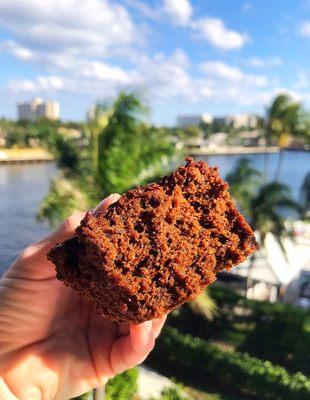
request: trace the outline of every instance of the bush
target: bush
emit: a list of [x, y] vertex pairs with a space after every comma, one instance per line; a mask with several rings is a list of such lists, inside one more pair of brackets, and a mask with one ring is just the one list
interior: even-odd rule
[[284, 368], [274, 365], [268, 361], [263, 361], [250, 356], [246, 353], [224, 351], [215, 345], [189, 335], [185, 335], [173, 328], [167, 327], [159, 339], [156, 347], [151, 356], [151, 360], [157, 368], [165, 369], [166, 374], [169, 367], [170, 374], [180, 379], [191, 379], [194, 384], [198, 382], [232, 390], [241, 393], [251, 395], [255, 398], [273, 400], [305, 400], [309, 398], [310, 380], [301, 373], [289, 374]]
[[106, 386], [106, 400], [131, 400], [137, 391], [138, 368], [133, 368], [121, 374], [117, 375], [112, 379], [109, 380]]
[[188, 305], [184, 306], [170, 317], [169, 323], [183, 332], [209, 340], [210, 338], [227, 342], [236, 346], [237, 350], [249, 352], [253, 356], [280, 364], [292, 372], [301, 371], [306, 374], [310, 374], [310, 365], [308, 357], [308, 350], [310, 346], [310, 313], [292, 306], [281, 303], [272, 303], [250, 300], [220, 285], [213, 285], [208, 290], [217, 307], [217, 312], [211, 322], [192, 312]]
[[169, 387], [162, 390], [160, 397], [158, 400], [190, 400], [192, 399], [188, 396], [184, 396], [181, 391], [177, 386], [173, 387]]

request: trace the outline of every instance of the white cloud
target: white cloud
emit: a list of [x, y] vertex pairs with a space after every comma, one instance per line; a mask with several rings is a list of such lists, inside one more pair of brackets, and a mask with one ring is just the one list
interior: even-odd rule
[[58, 91], [64, 89], [64, 81], [62, 77], [56, 76], [38, 76], [35, 80], [21, 79], [13, 79], [8, 82], [7, 88], [14, 93], [28, 92], [31, 93], [45, 92]]
[[36, 0], [0, 0], [0, 21], [3, 27], [9, 30], [26, 46], [51, 51], [66, 50], [70, 52], [104, 54], [108, 47], [118, 45], [127, 45], [139, 39], [137, 29], [125, 8], [107, 0], [67, 0], [63, 1], [55, 0], [40, 1]]
[[265, 68], [278, 66], [282, 64], [283, 62], [283, 60], [279, 57], [268, 57], [265, 59], [260, 58], [256, 57], [252, 57], [248, 60], [247, 60], [246, 64], [252, 67], [261, 68]]
[[191, 100], [196, 96], [194, 87], [195, 83], [190, 74], [189, 68], [190, 64], [187, 56], [180, 48], [167, 57], [162, 54], [155, 54], [154, 57], [142, 56], [136, 61], [136, 70], [131, 72], [132, 85], [143, 89], [150, 95], [155, 97], [165, 99], [163, 98], [182, 97]]
[[298, 34], [303, 37], [308, 38], [310, 38], [310, 20], [306, 20], [308, 21], [303, 21], [300, 25], [298, 29]]
[[0, 51], [7, 52], [17, 58], [24, 61], [29, 61], [33, 59], [33, 52], [29, 49], [18, 44], [15, 41], [11, 40], [6, 40], [2, 42], [0, 42]]
[[162, 8], [163, 12], [167, 14], [171, 19], [174, 24], [184, 26], [188, 25], [189, 22], [191, 18], [193, 10], [191, 4], [188, 0], [163, 0]]
[[310, 89], [310, 74], [309, 72], [305, 72], [301, 71], [298, 74], [298, 78], [294, 85], [294, 88], [299, 89]]
[[195, 33], [196, 32], [198, 38], [205, 40], [212, 44], [212, 45], [221, 49], [227, 50], [238, 49], [244, 46], [247, 41], [249, 40], [249, 36], [247, 34], [238, 32], [227, 28], [222, 20], [218, 18], [213, 18], [208, 16], [203, 18], [192, 21], [191, 26]]
[[201, 64], [200, 68], [204, 73], [221, 78], [233, 81], [238, 81], [242, 80], [243, 76], [242, 72], [239, 68], [230, 66], [222, 62], [218, 61], [210, 61]]
[[221, 80], [229, 81], [238, 83], [242, 83], [247, 85], [260, 88], [261, 87], [266, 87], [268, 84], [268, 80], [266, 76], [262, 75], [257, 75], [244, 73], [241, 69], [227, 64], [220, 61], [208, 61], [200, 64], [200, 70], [204, 73], [209, 77], [215, 77]]
[[143, 16], [151, 19], [156, 20], [160, 19], [160, 9], [158, 8], [153, 7], [143, 1], [137, 0], [125, 0], [125, 4], [130, 7], [136, 10]]

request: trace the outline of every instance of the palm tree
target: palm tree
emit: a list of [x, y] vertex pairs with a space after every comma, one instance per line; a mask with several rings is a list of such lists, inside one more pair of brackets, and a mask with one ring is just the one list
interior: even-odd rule
[[98, 155], [99, 147], [99, 136], [101, 131], [106, 128], [109, 120], [109, 117], [112, 111], [111, 107], [107, 104], [98, 102], [94, 107], [93, 115], [91, 117], [85, 127], [85, 134], [89, 137], [90, 145], [91, 156], [92, 166], [93, 171], [96, 171], [98, 167], [99, 153]]
[[291, 197], [290, 187], [278, 182], [270, 182], [260, 187], [257, 193], [253, 197], [250, 204], [251, 210], [251, 216], [250, 223], [254, 230], [258, 231], [260, 234], [261, 242], [263, 245], [267, 232], [273, 233], [275, 237], [278, 241], [283, 251], [284, 251], [283, 242], [283, 237], [292, 236], [292, 232], [286, 226], [285, 221], [289, 211], [298, 214], [301, 212], [301, 208], [297, 202]]
[[304, 179], [301, 189], [301, 202], [303, 210], [303, 214], [306, 218], [307, 217], [309, 216], [310, 208], [310, 172], [308, 172]]
[[248, 158], [240, 158], [237, 163], [234, 170], [226, 176], [226, 179], [229, 184], [230, 188], [230, 192], [237, 202], [245, 215], [250, 216], [250, 204], [254, 194], [258, 186], [261, 175], [256, 169], [252, 167], [251, 162]]
[[207, 289], [202, 293], [195, 299], [188, 303], [188, 306], [194, 314], [197, 314], [201, 316], [207, 320], [212, 320], [218, 313], [216, 303], [213, 298], [209, 294]]
[[307, 117], [300, 103], [296, 102], [287, 94], [282, 93], [278, 95], [273, 101], [267, 111], [266, 126], [266, 142], [269, 146], [273, 141], [277, 142], [280, 148], [279, 156], [274, 180], [279, 181], [284, 158], [284, 150], [290, 143], [294, 136], [302, 136], [309, 135], [307, 123]]
[[96, 179], [102, 190], [103, 196], [117, 191], [121, 193], [127, 190], [132, 186], [144, 183], [163, 173], [165, 169], [169, 168], [169, 164], [175, 152], [175, 148], [170, 139], [170, 133], [168, 130], [151, 127], [144, 123], [144, 119], [147, 109], [136, 94], [128, 93], [121, 93], [113, 105], [106, 128], [101, 131], [99, 137], [98, 169]]
[[[285, 250], [283, 244], [283, 237], [292, 236], [292, 233], [284, 222], [289, 211], [296, 213], [300, 213], [300, 207], [292, 198], [289, 187], [278, 182], [272, 182], [259, 186], [258, 183], [259, 172], [252, 167], [249, 160], [241, 159], [237, 164], [233, 172], [226, 177], [231, 187], [231, 192], [241, 209], [248, 217], [253, 230], [259, 233], [261, 245], [263, 247], [267, 232], [273, 233], [285, 255]], [[255, 260], [255, 252], [251, 258], [246, 285], [247, 293], [252, 281], [251, 277]]]
[[43, 201], [39, 215], [41, 219], [45, 218], [54, 225], [61, 221], [68, 214], [73, 213], [80, 204], [90, 209], [103, 197], [114, 192], [123, 192], [136, 185], [143, 184], [155, 179], [172, 168], [172, 161], [177, 155], [174, 145], [171, 141], [171, 130], [149, 126], [144, 121], [147, 110], [140, 98], [134, 93], [121, 93], [112, 105], [97, 104], [93, 117], [86, 126], [85, 131], [89, 139], [89, 146], [80, 149], [75, 141], [63, 138], [56, 134], [54, 142], [58, 144], [56, 153], [56, 159], [60, 168], [60, 176], [53, 181], [49, 192]]

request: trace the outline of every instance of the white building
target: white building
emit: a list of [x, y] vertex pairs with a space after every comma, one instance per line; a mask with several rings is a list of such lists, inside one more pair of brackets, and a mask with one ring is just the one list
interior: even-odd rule
[[218, 117], [214, 117], [210, 114], [198, 114], [196, 115], [181, 115], [177, 116], [177, 126], [181, 128], [192, 126], [199, 126], [202, 122], [212, 124], [213, 122], [226, 125], [231, 126], [236, 129], [244, 127], [250, 128], [254, 128], [257, 126], [258, 120], [257, 116], [252, 114], [241, 114], [222, 116]]
[[303, 221], [290, 222], [294, 228], [294, 232], [295, 236], [294, 240], [287, 238], [283, 240], [284, 253], [274, 235], [270, 233], [267, 234], [264, 244], [258, 252], [257, 250], [254, 260], [249, 259], [238, 266], [231, 269], [229, 274], [245, 279], [250, 276], [252, 284], [247, 293], [247, 297], [262, 300], [276, 301], [280, 290], [283, 292], [283, 298], [286, 302], [308, 308], [310, 308], [310, 254], [309, 250], [310, 242], [310, 224]]
[[231, 125], [233, 128], [238, 129], [244, 127], [250, 128], [254, 128], [257, 127], [258, 120], [257, 116], [250, 114], [239, 114], [237, 115], [233, 115], [225, 117], [225, 121], [227, 125]]
[[28, 120], [33, 121], [39, 118], [45, 118], [53, 120], [59, 119], [59, 103], [55, 101], [49, 101], [51, 100], [43, 101], [40, 97], [36, 97], [29, 102], [22, 102], [18, 104], [18, 120]]
[[213, 118], [211, 114], [199, 114], [195, 115], [183, 115], [177, 116], [177, 127], [182, 128], [190, 126], [199, 126], [202, 122], [211, 124], [213, 120]]

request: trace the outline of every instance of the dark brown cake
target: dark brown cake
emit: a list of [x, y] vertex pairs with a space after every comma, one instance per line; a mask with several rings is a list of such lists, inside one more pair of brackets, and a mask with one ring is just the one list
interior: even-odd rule
[[109, 207], [106, 213], [95, 216], [88, 212], [77, 229], [75, 237], [60, 244], [50, 251], [48, 257], [56, 266], [58, 279], [62, 280], [66, 285], [78, 290], [84, 298], [90, 301], [100, 313], [112, 320], [122, 322], [141, 322], [159, 317], [185, 302], [194, 298], [208, 285], [216, 279], [216, 273], [242, 262], [258, 247], [251, 229], [243, 217], [237, 210], [228, 192], [228, 185], [220, 178], [217, 168], [211, 168], [204, 162], [198, 162], [188, 159], [187, 165], [178, 168], [175, 172], [155, 183], [128, 191], [115, 203]]

